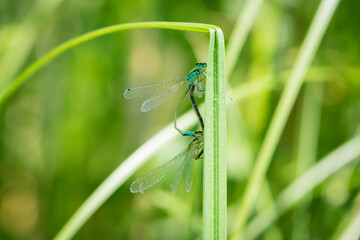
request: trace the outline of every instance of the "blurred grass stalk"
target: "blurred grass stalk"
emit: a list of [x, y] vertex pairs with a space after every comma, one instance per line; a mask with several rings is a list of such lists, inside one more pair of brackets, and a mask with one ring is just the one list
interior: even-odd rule
[[[49, 1], [45, 0], [37, 0], [35, 3], [33, 8], [27, 13], [19, 24], [15, 25], [15, 29], [14, 34], [11, 38], [11, 42], [7, 50], [5, 51], [0, 59], [0, 88], [5, 87], [12, 80], [15, 75], [23, 65], [26, 59], [29, 55], [35, 44], [41, 34], [39, 33], [41, 30], [40, 23], [46, 21], [53, 13], [56, 8], [61, 2], [62, 0]], [[8, 29], [4, 31], [8, 31]]]
[[232, 33], [229, 38], [229, 41], [227, 45], [226, 54], [226, 75], [228, 79], [232, 73], [248, 35], [250, 30], [253, 25], [257, 15], [264, 0], [247, 0], [244, 4], [244, 6], [237, 20]]
[[[354, 208], [355, 213], [344, 230], [341, 234], [339, 238], [335, 238], [333, 239], [348, 240], [353, 240], [360, 239], [360, 209], [358, 205], [358, 204], [355, 203]], [[357, 199], [360, 199], [360, 192], [357, 196]]]
[[[312, 83], [307, 83], [304, 87], [304, 91], [302, 107], [300, 118], [296, 143], [297, 146], [295, 160], [296, 158], [296, 177], [299, 177], [316, 162], [321, 116], [322, 105], [321, 101], [315, 98], [314, 93], [314, 88], [318, 89], [318, 93], [321, 100], [323, 94], [324, 84], [320, 83], [316, 84]], [[307, 214], [312, 196], [311, 193], [299, 208], [295, 210], [293, 217], [292, 228], [294, 239], [310, 239], [308, 215]]]
[[311, 62], [313, 59], [316, 51], [338, 4], [339, 0], [323, 0], [320, 5], [317, 11], [308, 33], [300, 50], [299, 55], [295, 63], [287, 84], [276, 109], [268, 131], [266, 135], [262, 146], [259, 152], [258, 158], [255, 163], [253, 171], [251, 175], [242, 200], [240, 206], [237, 211], [233, 227], [231, 239], [240, 239], [243, 229], [252, 210], [265, 176], [267, 170], [280, 137], [303, 82], [304, 77], [307, 72]]

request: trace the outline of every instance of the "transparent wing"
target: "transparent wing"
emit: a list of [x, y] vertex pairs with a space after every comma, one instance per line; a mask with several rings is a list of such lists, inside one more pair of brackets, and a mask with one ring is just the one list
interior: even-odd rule
[[[172, 194], [175, 194], [178, 188], [182, 178], [183, 173], [185, 168], [185, 164], [186, 160], [184, 161], [182, 161], [182, 162], [176, 173], [173, 178], [171, 185], [171, 190]], [[187, 159], [190, 154], [189, 155], [187, 151], [185, 158], [183, 159]]]
[[126, 89], [124, 93], [124, 97], [127, 99], [138, 98], [148, 98], [152, 96], [156, 95], [170, 88], [175, 85], [177, 85], [182, 82], [186, 82], [188, 77], [189, 76], [184, 76], [172, 79], [153, 83], [146, 84], [132, 87]]
[[143, 176], [139, 178], [133, 182], [129, 190], [133, 193], [139, 192], [143, 193], [146, 190], [167, 177], [172, 175], [179, 167], [183, 162], [183, 160], [188, 151], [186, 148], [185, 150], [168, 162], [155, 169]]
[[186, 182], [186, 190], [188, 193], [191, 189], [192, 183], [192, 170], [193, 172], [192, 168], [193, 160], [190, 154], [186, 156], [185, 162], [186, 166], [184, 167], [187, 169]]
[[165, 101], [175, 93], [179, 87], [183, 85], [186, 81], [183, 81], [162, 92], [161, 93], [150, 98], [145, 101], [142, 105], [141, 110], [142, 112], [146, 112], [151, 110], [155, 108]]

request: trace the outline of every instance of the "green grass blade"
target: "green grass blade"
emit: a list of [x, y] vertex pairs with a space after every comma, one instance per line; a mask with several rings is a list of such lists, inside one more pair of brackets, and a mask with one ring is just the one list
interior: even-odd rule
[[13, 78], [22, 66], [28, 57], [31, 51], [40, 37], [41, 23], [46, 20], [50, 16], [54, 14], [54, 11], [61, 2], [61, 0], [56, 1], [49, 1], [44, 6], [43, 1], [36, 1], [34, 4], [34, 8], [28, 11], [19, 24], [16, 25], [16, 29], [14, 34], [11, 38], [11, 43], [6, 51], [1, 55], [0, 62], [0, 88], [6, 86]]
[[249, 33], [253, 25], [257, 15], [264, 0], [247, 0], [245, 3], [243, 8], [238, 18], [228, 42], [226, 52], [226, 74], [228, 79], [232, 73], [242, 48]]
[[247, 220], [249, 215], [253, 209], [254, 203], [257, 197], [272, 157], [292, 108], [297, 97], [299, 91], [303, 82], [304, 77], [308, 69], [331, 18], [338, 4], [339, 0], [323, 0], [321, 3], [302, 46], [297, 60], [292, 71], [288, 82], [282, 95], [261, 148], [248, 184], [245, 191], [244, 196], [238, 209], [236, 214], [232, 239], [238, 239]]
[[[341, 234], [339, 238], [335, 238], [337, 239], [344, 240], [352, 240], [359, 239], [360, 237], [360, 209], [358, 206], [358, 202], [355, 202], [354, 206], [354, 210], [355, 212], [350, 220], [349, 224], [346, 226], [344, 230]], [[360, 195], [359, 193], [357, 199], [359, 199]]]
[[210, 33], [210, 40], [208, 66], [205, 105], [205, 149], [204, 172], [204, 188], [203, 233], [203, 239], [226, 239], [227, 234], [226, 221], [226, 160], [225, 156], [226, 136], [226, 117], [225, 94], [225, 64], [224, 59], [225, 53], [224, 40], [222, 32], [219, 28]]
[[[299, 132], [297, 135], [296, 163], [296, 175], [298, 178], [302, 174], [315, 163], [317, 154], [321, 117], [322, 104], [314, 95], [314, 88], [318, 87], [320, 97], [322, 94], [323, 84], [313, 84], [309, 83], [304, 86], [304, 91], [302, 107], [299, 125]], [[294, 211], [293, 222], [292, 226], [293, 236], [298, 236], [303, 239], [309, 239], [310, 237], [308, 229], [309, 228], [309, 224], [307, 220], [310, 202], [312, 196], [310, 194], [299, 208]]]

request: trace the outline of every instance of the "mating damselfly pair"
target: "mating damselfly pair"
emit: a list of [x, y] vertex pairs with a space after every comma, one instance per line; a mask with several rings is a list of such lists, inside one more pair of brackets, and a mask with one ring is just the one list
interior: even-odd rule
[[[164, 102], [170, 97], [182, 86], [188, 83], [184, 94], [181, 98], [180, 102], [175, 112], [174, 128], [184, 136], [193, 136], [194, 138], [185, 150], [168, 162], [153, 170], [147, 174], [133, 182], [129, 190], [134, 193], [139, 192], [143, 193], [147, 189], [166, 178], [173, 177], [171, 185], [171, 192], [175, 193], [181, 181], [184, 170], [186, 173], [186, 190], [190, 191], [192, 180], [192, 159], [201, 159], [203, 155], [203, 137], [204, 123], [194, 98], [194, 93], [199, 97], [201, 97], [205, 91], [204, 83], [207, 64], [205, 63], [195, 63], [195, 69], [186, 76], [176, 78], [155, 83], [151, 83], [137, 86], [126, 89], [123, 96], [128, 99], [137, 98], [146, 98], [141, 107], [141, 112], [146, 112], [155, 108]], [[177, 113], [187, 93], [189, 93], [191, 103], [198, 118], [202, 131], [192, 131], [184, 132], [177, 127]]]

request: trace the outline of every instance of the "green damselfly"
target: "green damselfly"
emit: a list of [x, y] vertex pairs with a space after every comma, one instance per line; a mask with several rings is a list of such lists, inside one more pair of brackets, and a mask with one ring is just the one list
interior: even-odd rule
[[192, 182], [192, 159], [196, 160], [202, 158], [204, 149], [203, 136], [203, 131], [195, 131], [194, 134], [194, 139], [190, 143], [187, 148], [171, 160], [134, 181], [130, 188], [130, 192], [135, 193], [139, 192], [141, 193], [150, 188], [161, 181], [172, 177], [171, 186], [171, 192], [174, 194], [177, 190], [181, 181], [184, 172], [186, 172], [186, 191], [189, 192], [191, 188]]
[[[141, 112], [146, 112], [151, 110], [155, 108], [164, 102], [170, 97], [183, 85], [188, 82], [186, 90], [182, 97], [180, 102], [175, 113], [175, 120], [174, 124], [175, 128], [183, 135], [194, 136], [194, 132], [184, 132], [179, 129], [176, 124], [176, 116], [177, 112], [180, 107], [183, 100], [188, 92], [190, 91], [191, 94], [195, 93], [197, 96], [201, 97], [205, 90], [203, 82], [205, 80], [206, 76], [205, 76], [207, 65], [206, 63], [196, 63], [195, 68], [189, 75], [176, 78], [159, 82], [146, 84], [132, 87], [126, 89], [123, 96], [127, 99], [138, 98], [146, 98], [141, 107]], [[195, 112], [198, 107], [195, 108]]]

